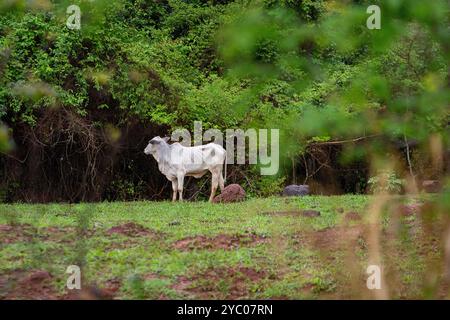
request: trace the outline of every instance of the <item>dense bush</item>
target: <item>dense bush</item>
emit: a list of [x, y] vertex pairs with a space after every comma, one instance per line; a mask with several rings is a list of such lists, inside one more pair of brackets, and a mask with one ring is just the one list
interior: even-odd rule
[[[331, 192], [364, 192], [361, 181], [368, 178], [369, 160], [390, 153], [401, 153], [400, 172], [412, 172], [410, 154], [428, 152], [430, 137], [446, 146], [448, 115], [448, 62], [447, 2], [438, 0], [426, 6], [420, 1], [397, 1], [395, 5], [382, 2], [382, 30], [368, 30], [365, 26], [367, 1], [357, 1], [346, 6], [324, 1], [192, 1], [170, 0], [155, 1], [135, 0], [81, 2], [82, 26], [79, 31], [65, 28], [67, 2], [27, 1], [16, 0], [0, 7], [0, 118], [4, 124], [0, 129], [0, 151], [6, 149], [5, 125], [11, 129], [16, 149], [0, 159], [2, 188], [7, 200], [68, 200], [131, 199], [164, 197], [169, 189], [149, 158], [145, 158], [141, 152], [151, 135], [162, 135], [177, 127], [192, 128], [195, 120], [202, 120], [204, 128], [281, 128], [282, 171], [271, 180], [255, 178], [252, 194], [267, 195], [272, 188], [278, 190], [281, 181], [291, 182], [299, 177], [320, 184]], [[231, 167], [231, 180], [250, 186], [251, 171], [247, 167], [241, 171]], [[198, 195], [201, 184], [192, 182], [187, 189]], [[335, 185], [327, 185], [331, 177]]]

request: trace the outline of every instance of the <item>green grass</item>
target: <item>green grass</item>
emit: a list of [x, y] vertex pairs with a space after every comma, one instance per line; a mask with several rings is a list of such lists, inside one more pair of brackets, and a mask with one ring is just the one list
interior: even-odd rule
[[[328, 230], [349, 230], [367, 225], [367, 208], [371, 200], [370, 196], [346, 196], [253, 199], [237, 204], [212, 204], [203, 202], [183, 203], [157, 202], [124, 202], [88, 204], [64, 204], [30, 205], [26, 204], [0, 205], [0, 225], [29, 223], [36, 228], [32, 239], [18, 239], [0, 244], [0, 274], [6, 276], [18, 270], [48, 270], [52, 276], [52, 284], [59, 295], [65, 294], [66, 268], [72, 264], [82, 265], [83, 284], [94, 284], [99, 287], [106, 287], [113, 278], [121, 283], [114, 296], [119, 299], [198, 298], [247, 298], [256, 299], [279, 298], [301, 299], [342, 298], [373, 298], [372, 293], [365, 286], [368, 251], [363, 235], [350, 248], [333, 244], [332, 240], [319, 238], [329, 236]], [[386, 277], [397, 281], [395, 286], [389, 286], [391, 298], [417, 298], [423, 295], [425, 273], [430, 272], [428, 261], [442, 261], [441, 251], [419, 250], [428, 246], [428, 237], [423, 237], [423, 229], [409, 233], [410, 228], [418, 228], [414, 222], [417, 218], [409, 217], [400, 221], [401, 231], [390, 240], [388, 231], [382, 241], [389, 253], [383, 254], [383, 261], [389, 273]], [[262, 240], [250, 245], [244, 241], [227, 250], [215, 247], [180, 250], [174, 247], [175, 242], [189, 237], [200, 236], [213, 237], [224, 234], [229, 236], [256, 237]], [[133, 237], [118, 234], [108, 235], [107, 229], [132, 221], [151, 230], [151, 234]], [[274, 211], [292, 211], [310, 209], [321, 211], [319, 217], [309, 217], [265, 214]], [[388, 230], [393, 223], [389, 207], [383, 217], [383, 230]], [[351, 211], [360, 213], [362, 220], [346, 222], [345, 214]], [[48, 227], [67, 228], [49, 237]], [[393, 202], [416, 201], [421, 200], [396, 197]], [[254, 279], [246, 270], [259, 274]], [[84, 236], [76, 230], [88, 230]], [[0, 237], [9, 237], [3, 232]]]

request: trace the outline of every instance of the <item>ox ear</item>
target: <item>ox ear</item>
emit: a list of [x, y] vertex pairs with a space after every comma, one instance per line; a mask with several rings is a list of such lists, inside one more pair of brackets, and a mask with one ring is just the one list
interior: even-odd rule
[[170, 137], [164, 137], [163, 140], [167, 143], [170, 141]]

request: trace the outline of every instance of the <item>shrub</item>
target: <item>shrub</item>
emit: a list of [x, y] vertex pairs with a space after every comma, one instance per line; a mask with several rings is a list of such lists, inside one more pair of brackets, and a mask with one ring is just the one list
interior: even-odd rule
[[376, 193], [387, 192], [385, 193], [397, 194], [401, 192], [405, 180], [399, 178], [394, 172], [380, 172], [378, 175], [371, 177], [368, 181], [369, 188], [371, 192]]

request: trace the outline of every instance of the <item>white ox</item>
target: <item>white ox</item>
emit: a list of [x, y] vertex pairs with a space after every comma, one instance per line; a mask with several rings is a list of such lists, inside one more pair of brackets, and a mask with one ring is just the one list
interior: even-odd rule
[[169, 138], [162, 138], [158, 136], [150, 140], [144, 152], [147, 155], [151, 154], [157, 162], [160, 172], [166, 176], [168, 180], [172, 182], [172, 186], [173, 194], [172, 201], [176, 200], [178, 191], [180, 201], [183, 201], [183, 185], [185, 176], [191, 176], [199, 178], [209, 171], [212, 173], [211, 193], [209, 200], [211, 203], [219, 184], [221, 192], [224, 187], [224, 178], [222, 174], [223, 167], [225, 164], [225, 178], [226, 176], [226, 150], [221, 146], [214, 143], [199, 146], [189, 147], [182, 146], [180, 143], [168, 144]]

